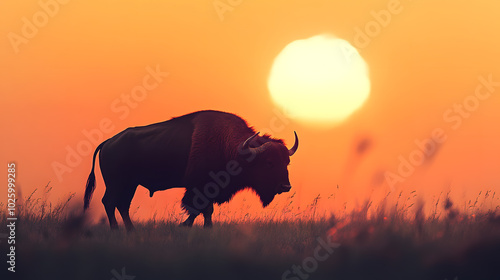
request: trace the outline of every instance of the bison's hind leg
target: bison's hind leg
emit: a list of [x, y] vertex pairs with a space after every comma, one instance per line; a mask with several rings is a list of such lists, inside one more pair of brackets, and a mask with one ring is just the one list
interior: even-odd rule
[[117, 208], [120, 213], [121, 216], [126, 228], [129, 232], [135, 229], [131, 221], [129, 214], [130, 205], [133, 197], [137, 188], [137, 185], [123, 185], [123, 188], [117, 204]]
[[105, 185], [107, 186], [106, 191], [102, 200], [109, 220], [110, 226], [113, 230], [118, 228], [118, 226], [115, 215], [115, 208], [117, 208], [121, 216], [127, 230], [128, 231], [132, 231], [134, 228], [129, 215], [129, 210], [131, 202], [137, 188], [137, 184], [123, 183], [119, 184], [115, 183], [109, 183], [109, 182]]
[[110, 193], [109, 189], [106, 189], [105, 193], [102, 199], [102, 202], [105, 208], [106, 213], [109, 221], [110, 227], [113, 231], [114, 230], [118, 228], [118, 226], [115, 215], [116, 201], [116, 196], [111, 193]]

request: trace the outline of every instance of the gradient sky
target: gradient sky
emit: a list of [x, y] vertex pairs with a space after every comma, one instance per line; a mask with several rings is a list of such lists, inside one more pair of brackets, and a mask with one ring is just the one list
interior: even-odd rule
[[[51, 182], [54, 189], [51, 200], [57, 201], [76, 191], [78, 202], [82, 200], [85, 182], [91, 167], [91, 155], [86, 155], [68, 165], [68, 149], [87, 148], [85, 132], [97, 130], [104, 119], [106, 129], [101, 136], [108, 138], [128, 127], [154, 123], [197, 110], [208, 109], [223, 110], [240, 115], [258, 130], [265, 130], [281, 112], [268, 95], [267, 80], [273, 60], [289, 42], [321, 34], [331, 34], [348, 41], [359, 50], [369, 67], [372, 91], [364, 106], [343, 123], [333, 127], [322, 128], [285, 118], [282, 126], [272, 134], [292, 145], [295, 129], [302, 143], [289, 168], [297, 203], [304, 206], [320, 193], [323, 198], [335, 193], [335, 202], [325, 200], [323, 206], [334, 210], [342, 207], [345, 201], [350, 209], [368, 197], [380, 197], [390, 191], [394, 193], [416, 191], [429, 197], [448, 191], [461, 202], [475, 198], [481, 189], [500, 192], [500, 83], [500, 38], [500, 2], [487, 0], [471, 1], [390, 0], [364, 1], [160, 1], [68, 1], [64, 4], [52, 0], [2, 1], [0, 7], [0, 121], [3, 133], [0, 148], [2, 162], [17, 162], [18, 187], [26, 194]], [[440, 135], [442, 141], [436, 151], [403, 180], [391, 187], [386, 179], [387, 171], [397, 175], [403, 157], [406, 161], [419, 146], [415, 142], [430, 138], [434, 132]], [[169, 190], [148, 199], [146, 189], [139, 188], [132, 206], [144, 205], [143, 217], [149, 217], [154, 210], [180, 197], [182, 192]], [[148, 71], [157, 68], [169, 74], [139, 102], [126, 103], [121, 95], [130, 95], [134, 87], [141, 85]], [[362, 39], [359, 34], [375, 22], [374, 16], [392, 5], [399, 5], [400, 12], [391, 16], [390, 21]], [[97, 189], [90, 208], [103, 212], [100, 202], [105, 187], [98, 171]], [[256, 204], [256, 197], [249, 192], [237, 196], [233, 207], [241, 205], [243, 199]], [[473, 97], [482, 79], [493, 80], [493, 86], [480, 88], [481, 100]], [[54, 166], [59, 164], [67, 166], [68, 172], [58, 176]], [[226, 5], [230, 2], [237, 5], [218, 13], [214, 5]], [[458, 105], [465, 102], [464, 111], [459, 113]], [[0, 202], [6, 203], [6, 196], [0, 196]], [[29, 29], [34, 22], [40, 26]]]

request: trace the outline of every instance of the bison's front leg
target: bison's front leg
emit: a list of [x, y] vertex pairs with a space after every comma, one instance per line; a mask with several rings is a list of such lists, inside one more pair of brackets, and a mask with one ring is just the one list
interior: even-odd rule
[[193, 190], [194, 189], [187, 189], [182, 200], [182, 207], [188, 212], [189, 216], [180, 226], [186, 226], [190, 227], [193, 225], [194, 221], [199, 214], [203, 212], [204, 220], [204, 227], [208, 228], [212, 226], [212, 221], [211, 217], [213, 212], [213, 202], [204, 197], [201, 196], [199, 191], [197, 196]]
[[192, 227], [193, 224], [195, 219], [198, 215], [192, 214], [190, 214], [188, 218], [183, 222], [179, 225], [182, 226]]
[[[211, 228], [213, 224], [212, 222], [213, 204], [211, 204], [206, 208], [202, 210], [202, 211], [204, 218], [204, 227], [207, 228]], [[179, 225], [184, 226], [190, 227], [193, 225], [195, 218], [199, 215], [197, 214], [190, 214], [188, 218], [183, 222]]]
[[186, 191], [182, 199], [182, 207], [189, 215], [189, 216], [185, 221], [180, 224], [180, 226], [185, 226], [190, 227], [193, 225], [194, 221], [201, 211], [201, 207], [206, 207], [207, 204], [203, 205], [199, 205], [199, 201], [195, 201], [196, 197], [195, 192], [194, 194], [193, 189], [186, 189]]
[[207, 208], [206, 207], [203, 211], [204, 221], [204, 227], [207, 228], [211, 228], [213, 224], [212, 221], [212, 215], [214, 208], [213, 210], [213, 205], [214, 204], [210, 203]]

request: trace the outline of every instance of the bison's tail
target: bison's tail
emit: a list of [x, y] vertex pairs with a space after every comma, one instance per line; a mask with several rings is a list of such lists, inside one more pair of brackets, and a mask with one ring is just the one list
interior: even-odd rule
[[95, 175], [94, 170], [95, 166], [95, 162], [97, 154], [102, 147], [108, 140], [107, 140], [103, 142], [102, 142], [96, 149], [93, 156], [92, 168], [87, 181], [85, 190], [84, 201], [84, 211], [89, 207], [90, 201], [92, 197], [92, 195], [95, 189]]

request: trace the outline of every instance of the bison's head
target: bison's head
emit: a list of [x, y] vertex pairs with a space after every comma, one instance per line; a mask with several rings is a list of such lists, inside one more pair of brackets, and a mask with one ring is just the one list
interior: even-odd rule
[[288, 149], [281, 140], [270, 139], [269, 137], [259, 137], [258, 132], [247, 139], [241, 146], [242, 150], [251, 152], [251, 156], [246, 158], [248, 164], [245, 169], [247, 178], [250, 183], [250, 187], [254, 189], [259, 196], [264, 207], [265, 207], [273, 200], [275, 195], [284, 192], [290, 191], [291, 187], [287, 168], [290, 163], [290, 158], [297, 150], [299, 142], [295, 132], [295, 142], [292, 148]]

